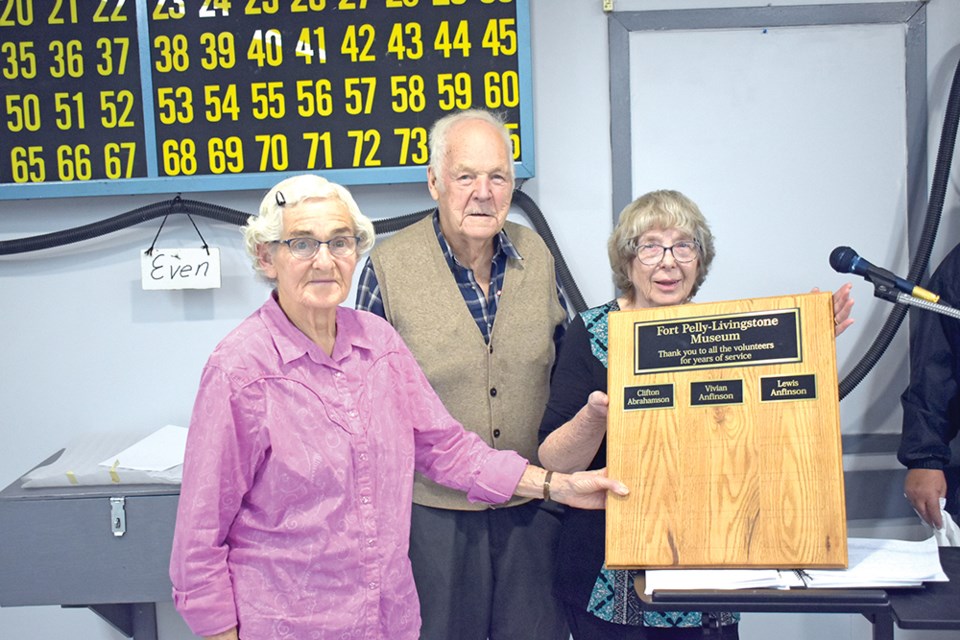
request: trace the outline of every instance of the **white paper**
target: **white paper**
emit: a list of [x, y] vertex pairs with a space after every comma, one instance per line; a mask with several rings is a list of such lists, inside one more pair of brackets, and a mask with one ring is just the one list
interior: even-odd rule
[[647, 570], [645, 593], [650, 594], [659, 589], [724, 589], [805, 587], [816, 588], [856, 588], [917, 586], [925, 582], [948, 581], [942, 569], [936, 538], [932, 537], [919, 542], [886, 539], [848, 538], [848, 569], [835, 569], [794, 571], [769, 569]]
[[921, 541], [909, 541], [886, 539], [848, 538], [848, 568], [844, 570], [806, 570], [809, 587], [861, 587], [918, 585], [923, 582], [948, 581], [940, 562], [938, 547], [934, 537]]
[[940, 512], [943, 526], [939, 529], [936, 529], [921, 518], [921, 522], [927, 532], [934, 536], [939, 546], [960, 546], [960, 527], [953, 519], [949, 512], [945, 511], [946, 499], [941, 497], [939, 501]]
[[110, 455], [123, 450], [149, 435], [157, 427], [115, 431], [97, 431], [74, 434], [65, 445], [63, 450], [53, 462], [38, 467], [23, 476], [21, 486], [26, 489], [60, 488], [82, 486], [110, 486], [136, 484], [178, 485], [182, 481], [182, 464], [160, 471], [105, 468], [99, 465], [99, 461]]
[[730, 590], [734, 589], [763, 588], [785, 589], [791, 587], [801, 587], [805, 585], [795, 571], [786, 570], [765, 569], [688, 569], [684, 570], [646, 570], [645, 594], [652, 594], [654, 590], [703, 589]]
[[186, 444], [187, 428], [171, 425], [167, 425], [100, 463], [99, 466], [148, 471], [160, 471], [172, 468], [183, 463]]

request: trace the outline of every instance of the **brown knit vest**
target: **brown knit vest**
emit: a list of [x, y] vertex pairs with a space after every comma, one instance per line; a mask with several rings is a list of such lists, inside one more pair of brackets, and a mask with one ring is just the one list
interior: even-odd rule
[[[376, 245], [370, 256], [378, 279], [387, 320], [398, 330], [450, 413], [466, 427], [496, 449], [513, 449], [536, 464], [537, 433], [549, 390], [549, 376], [555, 357], [553, 337], [556, 326], [566, 317], [557, 297], [553, 257], [539, 235], [525, 227], [507, 222], [504, 228], [524, 260], [509, 259], [489, 346], [485, 342], [457, 287], [434, 233], [431, 215]], [[462, 510], [482, 510], [486, 505], [468, 503], [463, 493], [443, 487], [417, 474], [414, 489], [414, 502], [425, 506]], [[518, 504], [527, 500], [515, 499], [508, 504]]]

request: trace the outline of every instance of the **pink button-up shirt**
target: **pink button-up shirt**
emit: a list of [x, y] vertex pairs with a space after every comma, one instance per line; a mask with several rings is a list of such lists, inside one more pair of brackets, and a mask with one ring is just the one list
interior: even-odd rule
[[191, 422], [170, 568], [175, 605], [194, 633], [211, 636], [239, 624], [240, 639], [417, 638], [420, 625], [418, 600], [407, 555], [414, 469], [443, 484], [466, 491], [471, 500], [498, 504], [511, 497], [527, 462], [514, 452], [493, 450], [450, 417], [396, 331], [386, 322], [371, 314], [338, 307], [336, 344], [330, 357], [289, 322], [273, 296], [217, 346], [203, 372]]

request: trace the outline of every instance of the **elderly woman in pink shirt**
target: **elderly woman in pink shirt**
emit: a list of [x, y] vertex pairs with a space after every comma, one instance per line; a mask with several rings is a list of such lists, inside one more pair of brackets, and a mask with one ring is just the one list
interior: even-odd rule
[[414, 470], [465, 493], [472, 500], [498, 504], [513, 496], [546, 497], [583, 508], [602, 508], [608, 490], [624, 495], [627, 488], [597, 472], [548, 475], [513, 452], [492, 449], [450, 417], [396, 331], [378, 316], [338, 306], [347, 298], [359, 255], [373, 246], [374, 229], [346, 189], [311, 174], [286, 179], [269, 191], [244, 230], [246, 245], [258, 272], [275, 284], [270, 298], [217, 346], [204, 368], [190, 426], [170, 569], [175, 605], [194, 633], [207, 638], [232, 639], [418, 638], [420, 623], [418, 600], [407, 555]]

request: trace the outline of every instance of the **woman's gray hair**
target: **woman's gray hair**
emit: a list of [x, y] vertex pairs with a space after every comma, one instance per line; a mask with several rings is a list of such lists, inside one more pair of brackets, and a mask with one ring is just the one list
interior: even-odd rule
[[264, 274], [259, 262], [258, 245], [281, 240], [284, 210], [296, 206], [304, 201], [333, 199], [342, 202], [346, 207], [352, 219], [355, 235], [359, 237], [357, 249], [358, 254], [366, 253], [373, 245], [375, 238], [374, 226], [370, 219], [363, 215], [350, 192], [344, 187], [315, 174], [302, 174], [285, 179], [269, 190], [261, 202], [258, 215], [249, 217], [245, 226], [241, 228], [244, 238], [246, 250], [253, 263], [255, 269], [262, 277]]
[[700, 250], [697, 276], [690, 297], [694, 296], [705, 279], [715, 254], [713, 235], [705, 218], [696, 204], [680, 192], [671, 190], [658, 190], [642, 195], [629, 204], [621, 211], [617, 224], [608, 240], [608, 254], [616, 288], [631, 296], [634, 289], [630, 279], [630, 265], [636, 254], [636, 240], [649, 230], [656, 229], [666, 230], [677, 229], [688, 235], [699, 244]]
[[[470, 120], [481, 120], [493, 126], [501, 136], [509, 161], [509, 177], [512, 184], [515, 180], [515, 172], [513, 160], [512, 143], [509, 132], [505, 125], [505, 119], [501, 115], [481, 109], [469, 109], [444, 116], [436, 121], [431, 128], [429, 134], [429, 140], [430, 168], [435, 176], [441, 175], [448, 151], [448, 134], [457, 124]], [[438, 181], [438, 188], [442, 188], [442, 181]]]

